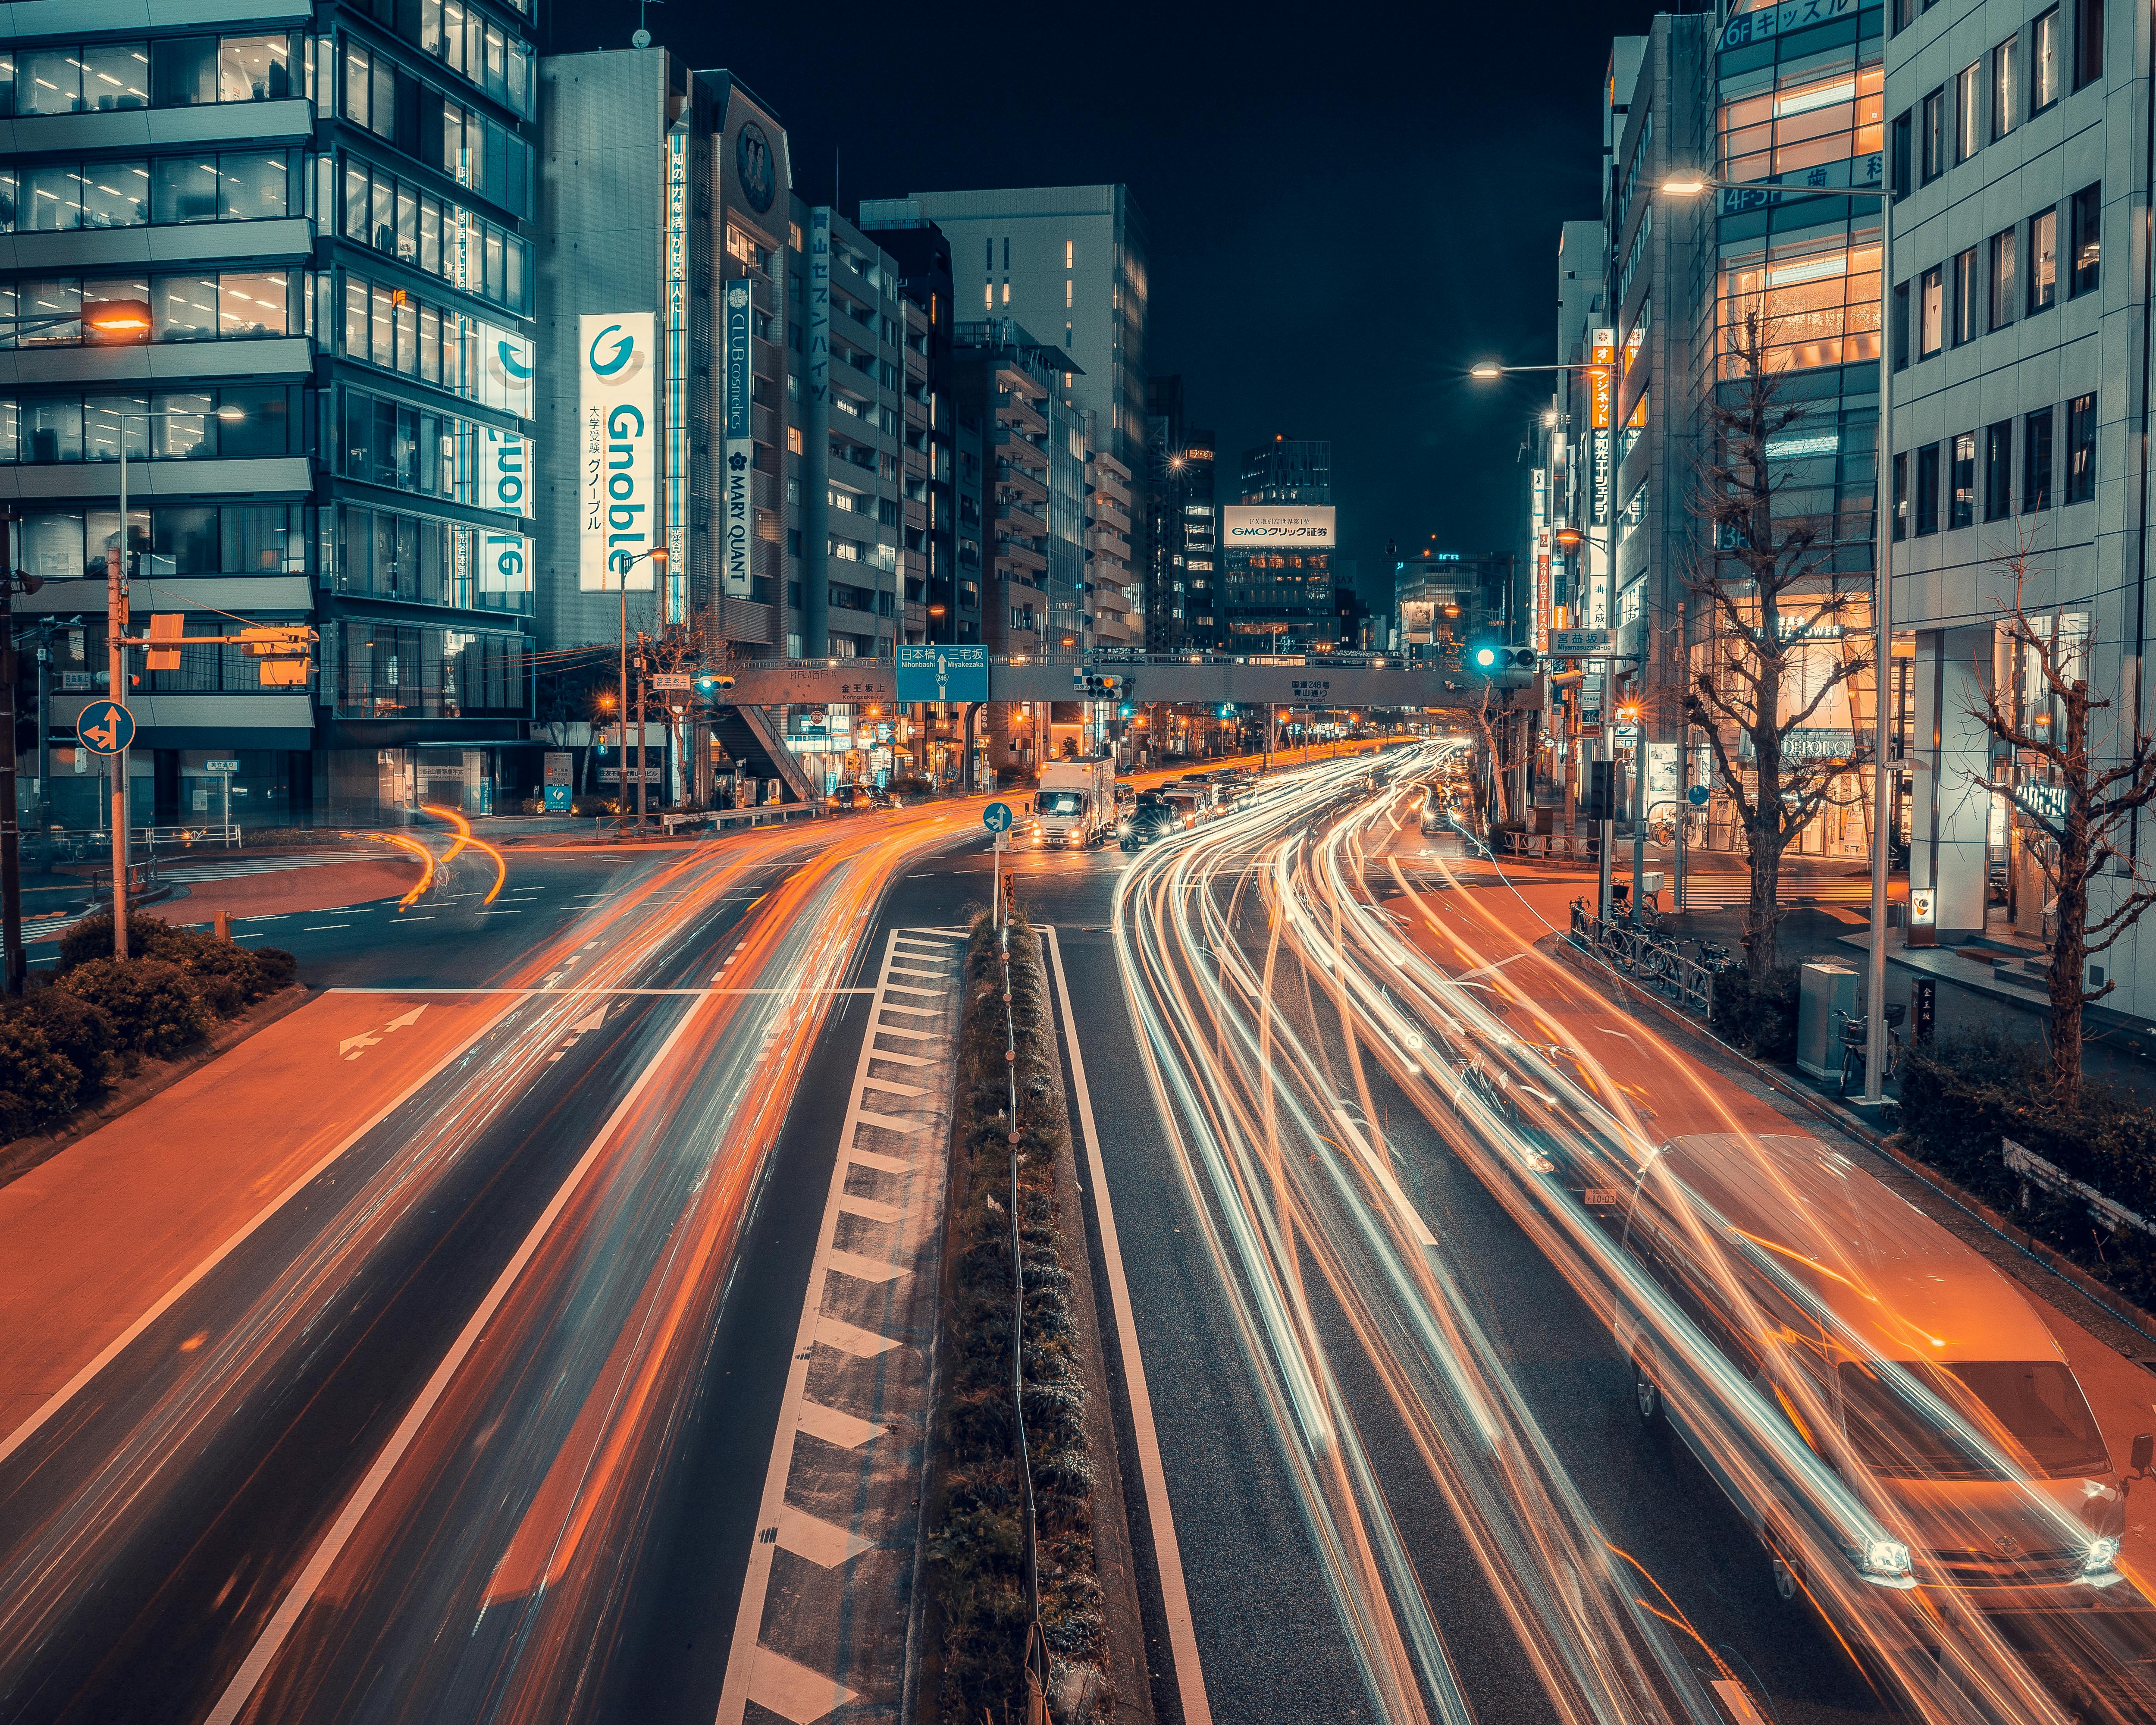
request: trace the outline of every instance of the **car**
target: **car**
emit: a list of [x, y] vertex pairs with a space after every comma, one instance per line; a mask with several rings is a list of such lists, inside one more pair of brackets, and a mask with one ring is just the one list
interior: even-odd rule
[[1127, 808], [1118, 814], [1117, 836], [1120, 847], [1126, 851], [1136, 851], [1147, 844], [1181, 831], [1187, 824], [1168, 797], [1159, 792], [1148, 790], [1139, 793]]
[[844, 813], [870, 810], [875, 806], [873, 793], [867, 788], [858, 785], [840, 785], [828, 793], [824, 800], [826, 809], [833, 812]]
[[[1763, 1542], [1774, 1589], [1784, 1600], [1830, 1599], [1853, 1581], [1908, 1600], [1908, 1609], [1867, 1615], [1868, 1636], [1919, 1651], [1934, 1640], [1940, 1602], [1980, 1615], [2011, 1637], [2013, 1623], [2076, 1621], [2089, 1633], [2129, 1637], [2149, 1657], [2156, 1616], [2115, 1562], [2125, 1523], [2125, 1476], [2147, 1464], [2148, 1444], [2137, 1438], [2132, 1470], [2119, 1471], [2065, 1353], [2020, 1289], [1979, 1254], [1825, 1143], [1796, 1136], [1705, 1133], [1674, 1137], [1629, 1188], [1591, 1187], [1580, 1194], [1655, 1293], [1626, 1301], [1617, 1327], [1640, 1418], [1679, 1436]], [[1880, 1523], [1853, 1507], [1868, 1500], [1889, 1506]], [[1812, 1561], [1832, 1564], [1839, 1576], [1806, 1578]], [[2123, 1717], [2101, 1707], [2082, 1717]]]

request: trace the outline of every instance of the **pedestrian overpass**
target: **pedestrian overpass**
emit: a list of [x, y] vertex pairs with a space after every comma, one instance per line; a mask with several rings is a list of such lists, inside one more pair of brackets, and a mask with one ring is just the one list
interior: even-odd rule
[[[1088, 675], [1118, 676], [1117, 701], [1217, 706], [1224, 704], [1342, 709], [1417, 709], [1470, 700], [1481, 685], [1453, 667], [1412, 664], [1392, 655], [1274, 655], [1096, 654], [1037, 656], [993, 655], [988, 658], [987, 700], [994, 703], [1087, 699], [1081, 680]], [[711, 695], [714, 704], [747, 708], [896, 701], [896, 670], [891, 660], [782, 660], [739, 662], [730, 667], [734, 684]]]

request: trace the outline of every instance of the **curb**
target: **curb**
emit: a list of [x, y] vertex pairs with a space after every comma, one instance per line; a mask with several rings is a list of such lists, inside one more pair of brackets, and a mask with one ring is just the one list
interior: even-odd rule
[[1648, 1005], [1714, 1056], [1741, 1068], [1775, 1092], [1887, 1159], [2048, 1271], [2072, 1285], [2082, 1296], [2117, 1322], [2145, 1337], [2156, 1351], [2156, 1316], [2143, 1311], [2112, 1288], [1923, 1162], [1902, 1150], [1881, 1134], [1860, 1117], [1791, 1083], [1785, 1075], [1754, 1060], [1713, 1035], [1710, 1029], [1625, 977], [1589, 965], [1568, 936], [1560, 933], [1545, 937], [1564, 960], [1599, 983], [1614, 981], [1623, 996]]

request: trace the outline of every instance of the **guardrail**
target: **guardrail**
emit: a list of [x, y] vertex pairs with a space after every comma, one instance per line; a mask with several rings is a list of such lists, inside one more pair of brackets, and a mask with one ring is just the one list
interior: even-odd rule
[[1708, 965], [1684, 956], [1674, 938], [1649, 926], [1604, 921], [1588, 911], [1584, 901], [1575, 899], [1572, 905], [1568, 937], [1576, 947], [1592, 952], [1644, 987], [1655, 990], [1682, 1008], [1711, 1019], [1717, 971]]

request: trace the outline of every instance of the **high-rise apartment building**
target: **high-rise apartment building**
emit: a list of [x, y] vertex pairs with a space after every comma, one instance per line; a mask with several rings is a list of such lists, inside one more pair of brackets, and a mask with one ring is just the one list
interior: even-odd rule
[[1209, 649], [1219, 644], [1222, 615], [1218, 599], [1219, 526], [1214, 484], [1216, 451], [1213, 432], [1191, 424], [1187, 416], [1182, 377], [1173, 375], [1149, 379], [1147, 455], [1150, 479], [1145, 498], [1147, 533], [1141, 553], [1145, 561], [1147, 598], [1145, 644], [1153, 651]]
[[1134, 475], [1143, 471], [1147, 407], [1145, 350], [1147, 271], [1143, 223], [1126, 186], [1100, 186], [922, 193], [884, 203], [935, 222], [949, 239], [961, 313], [979, 319], [1012, 318], [1070, 357], [1074, 366], [1056, 381], [1058, 395], [1096, 416], [1106, 449]]
[[[134, 615], [182, 614], [189, 635], [230, 633], [234, 617], [318, 629], [318, 668], [309, 686], [261, 688], [256, 664], [234, 646], [185, 649], [177, 670], [136, 670], [130, 809], [163, 825], [222, 814], [225, 782], [243, 824], [393, 817], [424, 800], [485, 810], [538, 777], [524, 742], [531, 578], [531, 420], [534, 83], [525, 14], [495, 0], [424, 0], [391, 13], [223, 10], [208, 24], [139, 13], [135, 25], [54, 4], [16, 8], [0, 61], [0, 101], [10, 116], [0, 170], [5, 329], [0, 458], [15, 467], [20, 562], [49, 583], [17, 611], [42, 619], [58, 683], [44, 722], [54, 771], [36, 785], [37, 819], [69, 827], [98, 824], [102, 794], [73, 737], [77, 712], [105, 683], [105, 552], [125, 539]], [[118, 510], [121, 449], [127, 462], [127, 520]]]

